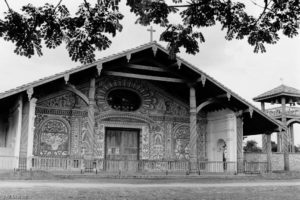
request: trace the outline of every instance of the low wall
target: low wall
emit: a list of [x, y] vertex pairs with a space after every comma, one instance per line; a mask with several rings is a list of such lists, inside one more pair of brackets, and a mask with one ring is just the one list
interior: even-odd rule
[[291, 153], [290, 155], [289, 153], [289, 157], [290, 169], [292, 171], [300, 171], [300, 154], [298, 153]]
[[[274, 153], [273, 151], [271, 159], [272, 165], [272, 170], [276, 171], [277, 170], [284, 170], [284, 157], [283, 153]], [[267, 154], [265, 153], [244, 153], [244, 160], [248, 162], [267, 162]], [[290, 153], [289, 155], [289, 159], [290, 171], [300, 171], [300, 153]]]
[[271, 162], [272, 162], [271, 166], [272, 164], [272, 170], [276, 171], [280, 171], [284, 170], [284, 154], [282, 153], [272, 153]]
[[14, 149], [12, 148], [0, 147], [0, 156], [14, 156]]
[[18, 161], [18, 157], [10, 156], [0, 156], [0, 170], [1, 170], [5, 169], [4, 170], [17, 168]]
[[[272, 153], [271, 161], [272, 169], [273, 170], [284, 170], [284, 160], [283, 153]], [[267, 162], [267, 154], [265, 153], [244, 153], [244, 160], [248, 162]], [[300, 155], [299, 153], [299, 157], [300, 159]], [[299, 164], [300, 166], [300, 161]]]

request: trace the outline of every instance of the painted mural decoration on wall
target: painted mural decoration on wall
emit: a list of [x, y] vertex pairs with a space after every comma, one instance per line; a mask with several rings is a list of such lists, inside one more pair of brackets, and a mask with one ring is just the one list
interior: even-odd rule
[[188, 108], [183, 106], [171, 99], [167, 98], [167, 96], [165, 95], [157, 94], [158, 103], [157, 107], [157, 111], [161, 114], [169, 115], [173, 115], [183, 117], [188, 117], [189, 115], [189, 113]]
[[137, 109], [137, 112], [144, 113], [144, 114], [148, 113], [149, 110], [154, 110], [157, 103], [157, 100], [154, 93], [143, 81], [135, 79], [122, 78], [118, 78], [114, 77], [113, 79], [108, 77], [101, 79], [98, 83], [97, 81], [96, 97], [96, 101], [99, 111], [107, 111], [114, 108], [109, 104], [110, 100], [108, 98], [110, 91], [118, 89], [126, 89], [131, 91], [137, 94], [141, 99], [141, 105], [139, 109]]
[[141, 138], [141, 148], [140, 155], [141, 153], [140, 158], [143, 159], [150, 159], [150, 146], [149, 141], [150, 143], [149, 134], [149, 128], [148, 126], [144, 126], [142, 129]]
[[60, 119], [50, 119], [43, 123], [43, 124], [40, 130], [40, 134], [39, 139], [40, 139], [39, 146], [39, 155], [42, 156], [51, 156], [55, 157], [60, 156], [68, 156], [69, 154], [69, 129], [66, 124], [66, 122], [65, 122]]
[[104, 159], [105, 149], [104, 150], [105, 146], [105, 129], [104, 125], [99, 122], [97, 122], [95, 126], [95, 143], [94, 147], [95, 151], [94, 154], [95, 158], [102, 159]]
[[159, 160], [163, 159], [164, 153], [164, 145], [163, 136], [164, 134], [162, 126], [161, 126], [157, 124], [151, 124], [150, 127], [149, 132], [152, 137], [152, 142], [150, 150], [150, 159], [153, 160]]
[[202, 119], [199, 120], [197, 126], [197, 130], [198, 136], [197, 140], [198, 146], [198, 159], [201, 161], [205, 161], [207, 158], [206, 148], [207, 132], [206, 127], [207, 129], [207, 120], [202, 118]]
[[47, 98], [48, 99], [38, 101], [37, 105], [42, 107], [59, 108], [76, 108], [85, 107], [86, 105], [82, 99], [75, 94], [71, 92], [65, 92], [61, 94], [53, 97]]
[[70, 155], [78, 157], [81, 153], [81, 136], [80, 132], [81, 126], [81, 119], [77, 117], [76, 118], [72, 118], [70, 119], [71, 129], [71, 150]]
[[[189, 152], [188, 148], [189, 138], [188, 127], [189, 115], [189, 108], [186, 104], [146, 81], [126, 78], [108, 77], [102, 77], [96, 82], [95, 107], [95, 120], [93, 141], [88, 141], [87, 136], [88, 127], [87, 120], [87, 105], [78, 97], [74, 94], [68, 91], [63, 91], [38, 99], [36, 112], [37, 116], [35, 120], [34, 155], [51, 156], [60, 156], [83, 157], [86, 155], [91, 155], [96, 159], [105, 159], [105, 127], [115, 124], [118, 127], [126, 127], [127, 124], [136, 125], [141, 129], [140, 136], [140, 159], [151, 159], [155, 160], [170, 159], [187, 159]], [[130, 91], [139, 96], [138, 109], [134, 108], [126, 108], [132, 106], [132, 99], [125, 99], [121, 106], [127, 107], [120, 109], [114, 108], [116, 101], [109, 102], [109, 97], [117, 97], [116, 100], [122, 100], [117, 94]], [[71, 124], [62, 127], [67, 127], [68, 135], [61, 132], [49, 133], [41, 127], [49, 117], [54, 120], [62, 121], [60, 123]], [[86, 95], [88, 94], [88, 84], [75, 86]], [[183, 125], [187, 128], [177, 128]], [[40, 133], [44, 131], [43, 135]]]
[[180, 125], [175, 131], [175, 136], [174, 134], [175, 142], [175, 153], [176, 159], [181, 160], [185, 160], [189, 159], [189, 143], [190, 133], [189, 126], [185, 125]]

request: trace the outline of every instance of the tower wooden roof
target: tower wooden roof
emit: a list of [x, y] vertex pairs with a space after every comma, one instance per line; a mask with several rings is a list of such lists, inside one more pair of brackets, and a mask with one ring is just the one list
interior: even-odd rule
[[253, 100], [259, 102], [263, 102], [276, 103], [276, 99], [280, 98], [284, 96], [289, 98], [290, 99], [294, 102], [300, 102], [300, 90], [297, 89], [283, 84], [275, 88], [257, 96], [258, 97], [253, 98]]

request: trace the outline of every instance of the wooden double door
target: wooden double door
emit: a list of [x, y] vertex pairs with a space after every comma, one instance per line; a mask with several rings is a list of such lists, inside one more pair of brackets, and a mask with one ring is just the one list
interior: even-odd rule
[[106, 128], [105, 137], [105, 158], [108, 160], [138, 160], [139, 158], [139, 136], [140, 132], [139, 129], [116, 128]]

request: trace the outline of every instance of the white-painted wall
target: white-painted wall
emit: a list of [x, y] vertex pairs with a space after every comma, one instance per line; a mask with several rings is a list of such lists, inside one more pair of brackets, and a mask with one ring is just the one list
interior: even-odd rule
[[226, 142], [227, 148], [227, 152], [226, 161], [236, 162], [237, 158], [237, 139], [236, 120], [236, 116], [230, 109], [223, 110], [214, 112], [209, 112], [207, 115], [208, 122], [207, 127], [207, 153], [208, 161], [223, 161], [223, 153], [218, 147], [218, 139], [222, 139]]

